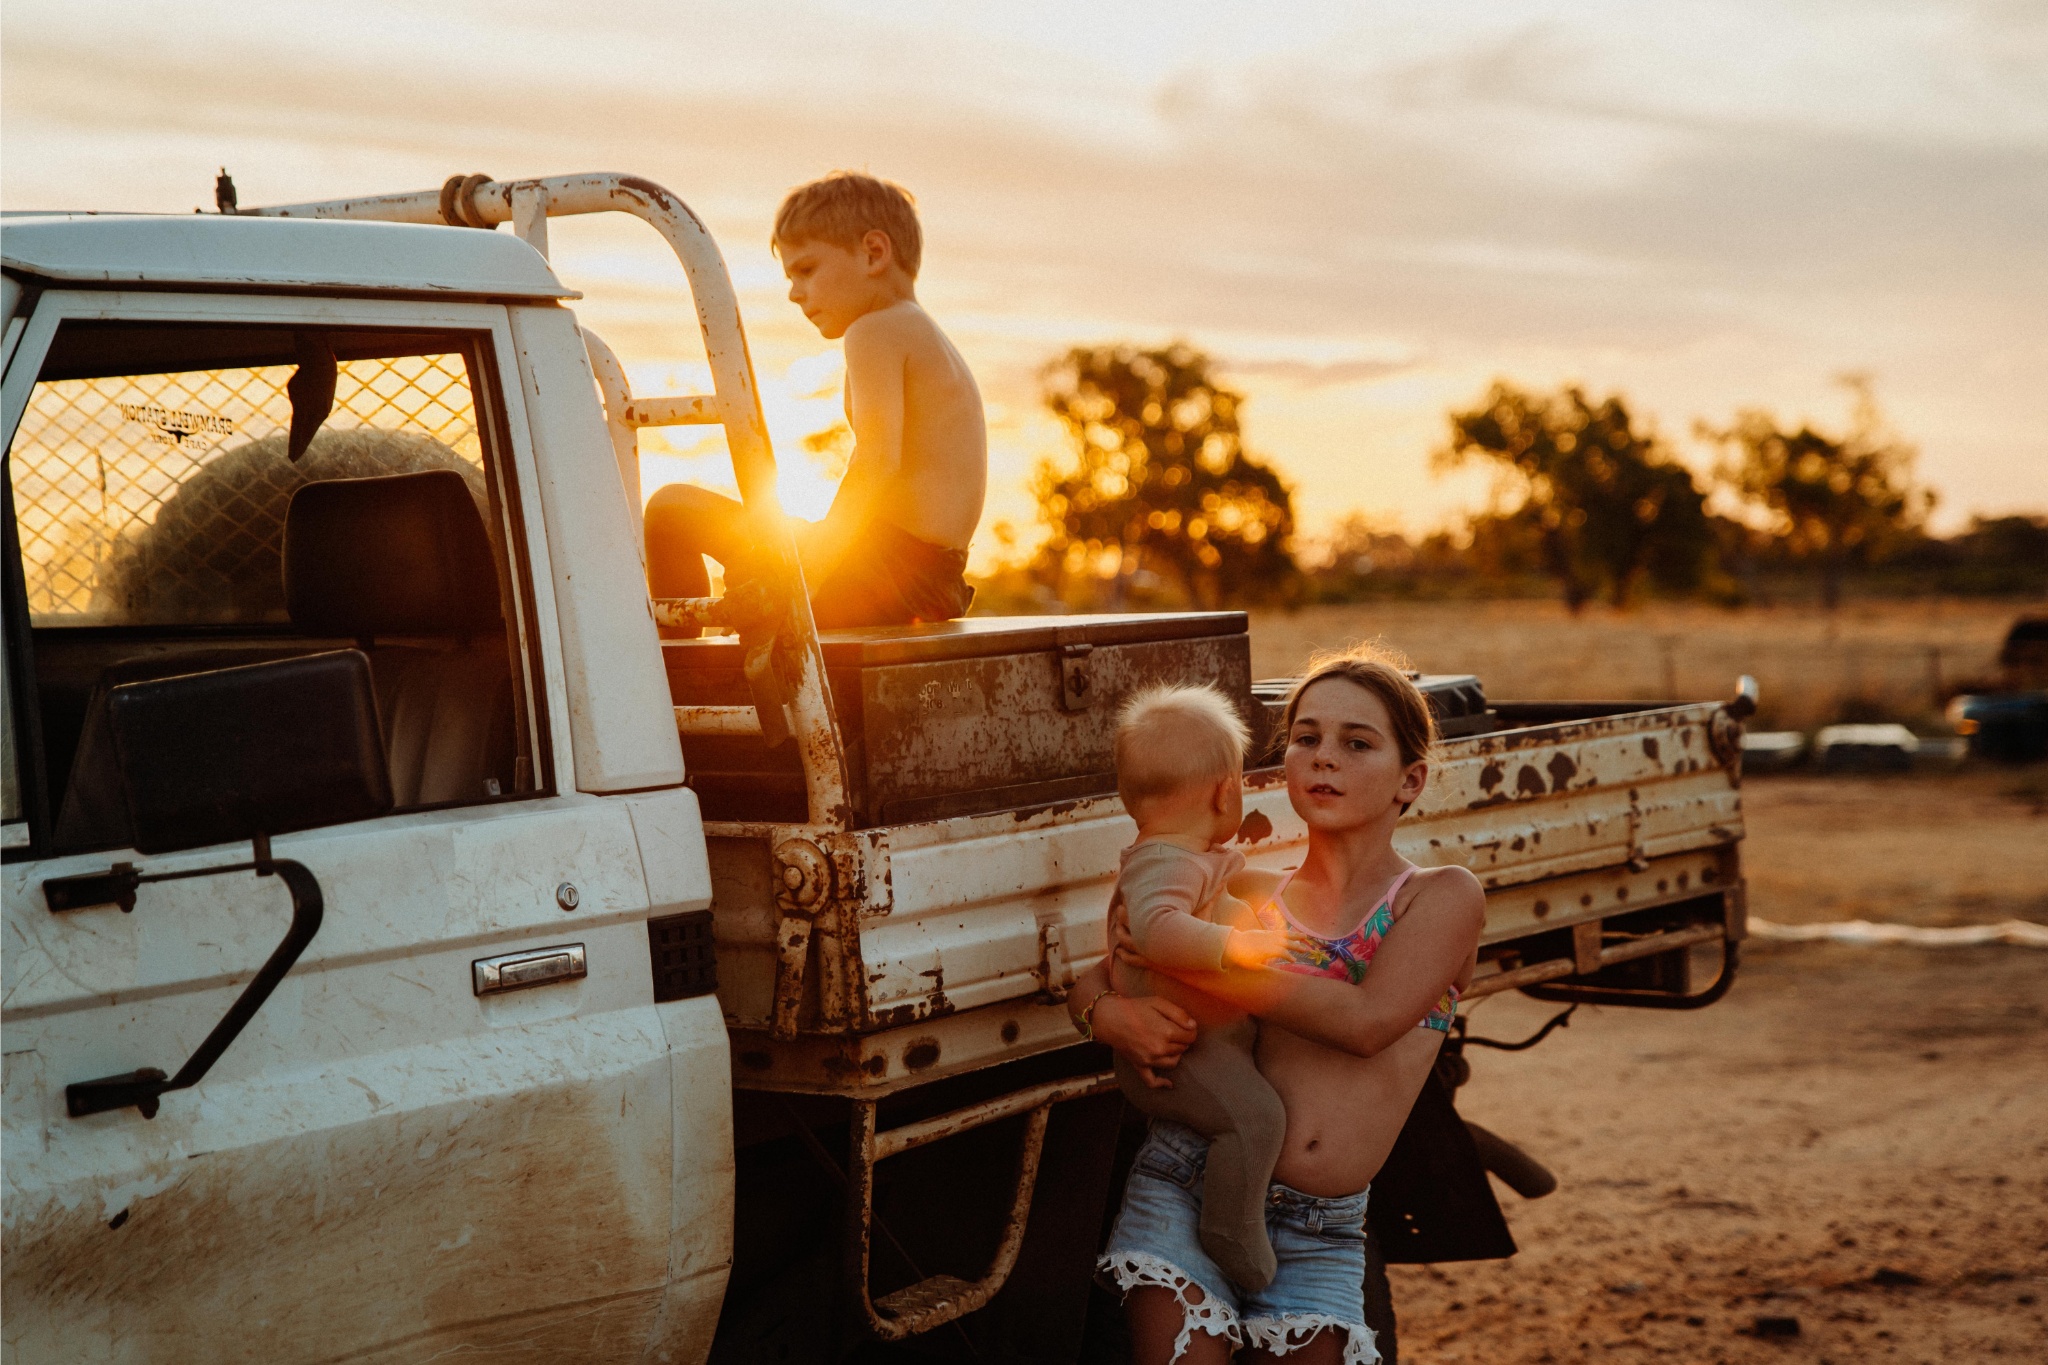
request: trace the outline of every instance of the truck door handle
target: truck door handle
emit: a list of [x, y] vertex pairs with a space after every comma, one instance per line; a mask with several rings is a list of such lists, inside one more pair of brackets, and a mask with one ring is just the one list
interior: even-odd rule
[[586, 946], [578, 943], [523, 951], [473, 961], [473, 994], [481, 996], [587, 977]]

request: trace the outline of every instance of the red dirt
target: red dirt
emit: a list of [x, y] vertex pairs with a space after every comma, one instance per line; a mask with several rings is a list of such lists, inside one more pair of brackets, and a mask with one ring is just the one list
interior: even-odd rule
[[[2002, 946], [1940, 950], [1751, 942], [1730, 996], [1699, 1014], [1583, 1008], [1570, 1026], [1528, 1054], [1472, 1053], [1475, 1076], [1459, 1100], [1468, 1117], [1524, 1144], [1560, 1174], [1560, 1190], [1539, 1202], [1500, 1192], [1522, 1252], [1510, 1261], [1393, 1269], [1404, 1362], [1716, 1361], [1737, 1362], [2048, 1360], [2048, 951]], [[1745, 789], [1752, 914], [1782, 921], [1860, 917], [1946, 925], [2018, 917], [2048, 922], [2048, 820], [2040, 770], [1885, 782], [1803, 778], [1751, 781]], [[1520, 997], [1498, 997], [1474, 1009], [1474, 1033], [1522, 1037], [1556, 1008]], [[1796, 1335], [1758, 1334], [1764, 1319], [1796, 1320]]]

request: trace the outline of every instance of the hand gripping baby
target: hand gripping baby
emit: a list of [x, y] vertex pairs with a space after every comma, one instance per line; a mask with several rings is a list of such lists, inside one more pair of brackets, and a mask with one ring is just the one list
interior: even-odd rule
[[[1116, 752], [1118, 790], [1140, 838], [1124, 852], [1110, 912], [1121, 906], [1140, 955], [1159, 966], [1186, 969], [1267, 968], [1301, 945], [1292, 930], [1264, 928], [1253, 911], [1277, 891], [1277, 876], [1248, 870], [1242, 853], [1226, 848], [1242, 821], [1242, 770], [1248, 730], [1228, 700], [1211, 687], [1152, 688], [1129, 701], [1119, 718]], [[1265, 1225], [1268, 1185], [1284, 1138], [1285, 1116], [1280, 1099], [1256, 1068], [1257, 1020], [1166, 976], [1118, 963], [1114, 975], [1120, 995], [1166, 995], [1196, 1016], [1199, 1036], [1172, 1073], [1170, 1090], [1151, 1087], [1120, 1054], [1115, 1064], [1124, 1095], [1143, 1113], [1189, 1126], [1211, 1140], [1202, 1192], [1201, 1243], [1220, 1269], [1246, 1291], [1265, 1288], [1277, 1268]]]

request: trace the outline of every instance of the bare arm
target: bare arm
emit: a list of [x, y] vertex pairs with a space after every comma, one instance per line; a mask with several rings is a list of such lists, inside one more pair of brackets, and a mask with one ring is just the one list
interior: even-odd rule
[[1366, 979], [1357, 985], [1334, 979], [1271, 971], [1191, 972], [1147, 961], [1150, 966], [1303, 1037], [1358, 1056], [1371, 1056], [1408, 1034], [1436, 1004], [1447, 987], [1469, 975], [1485, 915], [1484, 890], [1470, 871], [1459, 868], [1435, 871], [1421, 885], [1380, 946]]
[[870, 314], [856, 320], [844, 334], [847, 414], [854, 437], [854, 450], [825, 524], [827, 531], [815, 548], [816, 563], [805, 566], [815, 581], [825, 576], [852, 547], [849, 539], [866, 525], [880, 496], [903, 465], [906, 418], [906, 371], [909, 352], [896, 321], [881, 314]]
[[1135, 1066], [1148, 1086], [1158, 1089], [1171, 1088], [1171, 1082], [1159, 1073], [1175, 1068], [1186, 1049], [1194, 1042], [1198, 1032], [1193, 1017], [1169, 1000], [1158, 997], [1127, 997], [1111, 992], [1111, 961], [1107, 956], [1078, 977], [1066, 1000], [1071, 1021], [1080, 1028], [1082, 1012], [1093, 1005], [1091, 1020], [1093, 1036], [1119, 1053]]

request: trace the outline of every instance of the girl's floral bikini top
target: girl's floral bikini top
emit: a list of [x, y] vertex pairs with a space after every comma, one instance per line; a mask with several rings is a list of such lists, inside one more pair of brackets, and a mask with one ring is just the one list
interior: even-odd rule
[[[1295, 875], [1291, 871], [1274, 894], [1271, 904], [1290, 925], [1314, 941], [1315, 947], [1297, 952], [1291, 961], [1277, 964], [1281, 970], [1347, 980], [1355, 985], [1362, 981], [1379, 947], [1393, 923], [1392, 903], [1402, 887], [1419, 868], [1411, 866], [1393, 881], [1382, 900], [1354, 931], [1338, 939], [1327, 939], [1313, 933], [1293, 918], [1282, 896]], [[1420, 1026], [1449, 1034], [1460, 997], [1455, 983], [1447, 989], [1433, 1010], [1420, 1021]]]

